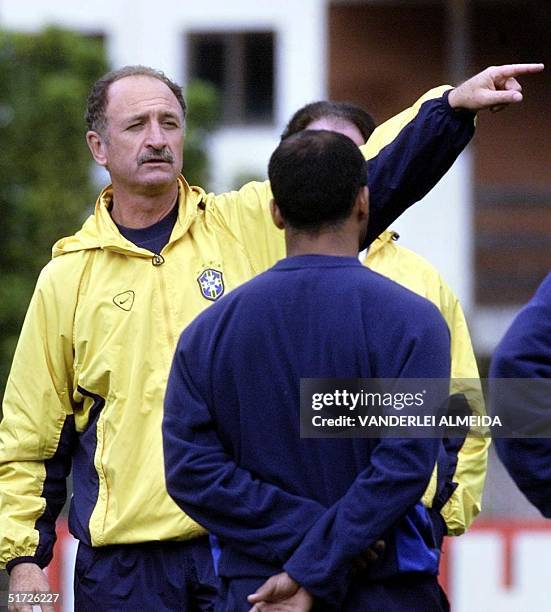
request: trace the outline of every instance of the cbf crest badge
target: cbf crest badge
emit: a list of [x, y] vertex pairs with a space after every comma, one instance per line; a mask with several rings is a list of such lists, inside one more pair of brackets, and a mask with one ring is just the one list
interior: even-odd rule
[[211, 268], [207, 268], [196, 278], [203, 296], [210, 301], [215, 301], [221, 297], [224, 293], [225, 289], [222, 272]]

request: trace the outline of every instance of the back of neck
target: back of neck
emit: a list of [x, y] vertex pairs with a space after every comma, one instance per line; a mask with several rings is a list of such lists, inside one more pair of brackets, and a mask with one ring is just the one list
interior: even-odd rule
[[312, 254], [348, 257], [357, 257], [359, 249], [358, 237], [348, 232], [327, 231], [313, 234], [286, 229], [285, 236], [287, 256], [292, 256]]

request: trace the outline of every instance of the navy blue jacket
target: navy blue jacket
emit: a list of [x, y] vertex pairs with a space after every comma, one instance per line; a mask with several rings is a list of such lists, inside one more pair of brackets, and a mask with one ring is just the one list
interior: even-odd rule
[[[491, 362], [490, 375], [491, 379], [490, 408], [493, 414], [498, 414], [508, 422], [517, 423], [523, 429], [530, 425], [529, 418], [535, 423], [542, 419], [549, 420], [549, 396], [546, 391], [546, 379], [551, 379], [551, 273], [545, 279], [530, 302], [520, 311], [496, 349]], [[494, 440], [498, 455], [513, 479], [524, 494], [546, 517], [551, 517], [551, 438], [498, 438]], [[509, 382], [503, 384], [499, 379], [538, 379], [533, 385]], [[544, 387], [537, 383], [543, 381]]]
[[438, 554], [428, 513], [419, 502], [433, 470], [440, 443], [439, 439], [300, 439], [299, 422], [299, 378], [448, 378], [450, 365], [449, 330], [437, 309], [428, 301], [361, 265], [355, 258], [308, 255], [289, 258], [235, 290], [201, 314], [181, 335], [166, 392], [163, 432], [167, 489], [175, 501], [192, 517], [221, 538], [222, 547], [219, 570], [222, 576], [268, 576], [284, 569], [317, 598], [336, 604], [345, 593], [353, 560], [382, 536], [388, 548], [380, 565], [370, 573], [374, 579], [405, 570], [437, 574]]

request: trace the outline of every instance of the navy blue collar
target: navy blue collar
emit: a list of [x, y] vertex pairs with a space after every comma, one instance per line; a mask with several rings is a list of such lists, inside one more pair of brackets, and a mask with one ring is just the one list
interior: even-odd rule
[[273, 268], [275, 270], [288, 270], [307, 267], [329, 267], [358, 266], [363, 267], [360, 261], [355, 257], [312, 254], [310, 254], [288, 257], [277, 262]]
[[168, 214], [160, 220], [152, 225], [144, 228], [129, 228], [116, 224], [122, 236], [139, 247], [147, 249], [155, 253], [160, 253], [169, 240], [178, 216], [178, 200]]

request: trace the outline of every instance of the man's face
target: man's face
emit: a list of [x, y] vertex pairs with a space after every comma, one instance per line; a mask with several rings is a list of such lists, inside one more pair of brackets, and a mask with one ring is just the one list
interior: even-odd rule
[[112, 83], [109, 88], [106, 112], [107, 125], [105, 134], [99, 136], [98, 155], [94, 154], [95, 160], [108, 168], [114, 187], [120, 186], [132, 193], [141, 194], [153, 194], [162, 192], [169, 188], [173, 188], [175, 180], [182, 168], [183, 143], [184, 139], [184, 119], [181, 107], [171, 90], [161, 81], [152, 77], [139, 75], [126, 77]]

